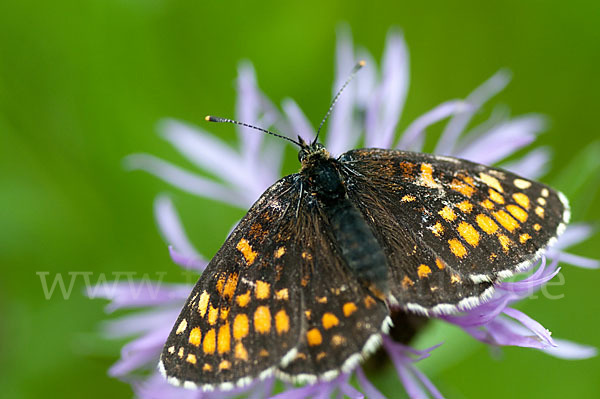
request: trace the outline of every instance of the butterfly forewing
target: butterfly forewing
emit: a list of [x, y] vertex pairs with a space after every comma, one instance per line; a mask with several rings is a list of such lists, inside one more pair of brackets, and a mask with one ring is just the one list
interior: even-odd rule
[[347, 152], [340, 157], [349, 197], [362, 212], [384, 248], [390, 267], [391, 298], [407, 308], [422, 312], [444, 313], [472, 307], [484, 296], [491, 294], [491, 283], [528, 267], [539, 255], [564, 229], [569, 217], [568, 204], [562, 194], [540, 183], [534, 182], [506, 171], [473, 163], [465, 160], [394, 150], [363, 149]]
[[293, 245], [295, 225], [292, 208], [297, 202], [298, 190], [295, 186], [296, 176], [289, 176], [272, 185], [255, 204], [241, 221], [209, 264], [191, 293], [168, 339], [161, 356], [161, 368], [171, 383], [191, 387], [198, 386], [204, 389], [219, 388], [225, 389], [249, 383], [252, 379], [270, 374], [286, 354], [296, 346], [300, 332], [300, 266], [289, 263], [302, 260], [301, 254], [296, 252], [297, 245]]

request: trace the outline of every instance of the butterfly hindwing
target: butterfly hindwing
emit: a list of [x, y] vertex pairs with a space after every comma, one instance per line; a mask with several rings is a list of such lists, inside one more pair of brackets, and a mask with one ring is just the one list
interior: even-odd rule
[[298, 339], [295, 355], [279, 367], [279, 376], [284, 379], [300, 382], [313, 382], [317, 379], [331, 379], [343, 371], [348, 372], [367, 354], [377, 349], [381, 340], [381, 330], [385, 331], [389, 322], [387, 304], [372, 295], [367, 288], [358, 281], [343, 260], [340, 249], [333, 236], [331, 227], [316, 203], [308, 194], [308, 200], [301, 203], [298, 218], [298, 245], [302, 247], [301, 257], [306, 261], [302, 263], [302, 274], [300, 282], [302, 289], [302, 331]]
[[568, 205], [563, 195], [547, 186], [518, 176], [510, 172], [458, 159], [396, 150], [361, 149], [347, 152], [340, 157], [349, 197], [361, 211], [373, 229], [386, 253], [390, 269], [390, 285], [392, 297], [406, 308], [426, 313], [443, 313], [471, 307], [479, 302], [480, 298], [491, 294], [492, 283], [528, 267], [540, 254], [564, 229], [569, 217]]

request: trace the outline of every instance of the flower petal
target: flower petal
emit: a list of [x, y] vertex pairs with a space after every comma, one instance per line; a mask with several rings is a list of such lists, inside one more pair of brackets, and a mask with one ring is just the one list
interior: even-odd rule
[[160, 231], [166, 241], [175, 248], [176, 251], [183, 256], [200, 260], [204, 259], [189, 240], [183, 226], [178, 214], [171, 199], [166, 195], [158, 195], [154, 202], [154, 214]]
[[548, 345], [555, 346], [555, 344], [551, 336], [550, 331], [544, 328], [541, 324], [517, 309], [506, 307], [503, 312], [503, 313], [512, 318], [520, 322], [522, 325], [535, 334], [542, 340], [546, 342]]
[[545, 174], [549, 170], [550, 156], [550, 147], [538, 147], [523, 157], [517, 160], [502, 164], [501, 167], [518, 175], [533, 179], [537, 179]]
[[544, 129], [545, 125], [543, 118], [539, 116], [522, 116], [500, 124], [457, 151], [456, 156], [475, 162], [489, 165], [499, 161], [534, 141], [537, 134]]
[[173, 165], [159, 158], [146, 154], [134, 154], [129, 156], [125, 159], [126, 167], [132, 170], [143, 170], [187, 192], [206, 198], [213, 199], [227, 203], [234, 206], [244, 207], [245, 203], [235, 191], [215, 182], [191, 173]]
[[458, 139], [463, 132], [473, 116], [479, 109], [482, 105], [499, 92], [503, 90], [510, 81], [510, 73], [505, 70], [500, 70], [471, 93], [467, 97], [465, 101], [472, 105], [472, 109], [459, 114], [452, 118], [446, 127], [437, 143], [434, 153], [442, 155], [454, 155]]
[[368, 108], [366, 118], [367, 122], [366, 141], [366, 147], [390, 148], [392, 144], [396, 127], [403, 109], [409, 85], [409, 70], [408, 51], [402, 33], [392, 30], [388, 35], [382, 63], [382, 79]]
[[548, 354], [558, 358], [570, 360], [574, 360], [585, 359], [597, 356], [597, 348], [591, 346], [579, 344], [570, 341], [559, 339], [555, 339], [556, 346], [543, 349], [542, 350]]
[[282, 106], [285, 114], [290, 121], [294, 133], [298, 135], [308, 142], [313, 142], [316, 132], [308, 119], [295, 101], [289, 98], [283, 100]]
[[[180, 304], [174, 304], [168, 307], [155, 309], [148, 311], [134, 313], [115, 319], [104, 322], [102, 331], [104, 335], [110, 338], [121, 338], [129, 336], [136, 335], [153, 331], [162, 326], [174, 324], [179, 314], [181, 308], [185, 302], [186, 297], [181, 299]], [[188, 286], [188, 295], [192, 287]]]
[[414, 151], [421, 151], [422, 140], [419, 140], [420, 136], [424, 134], [426, 128], [435, 123], [452, 115], [465, 111], [471, 107], [468, 103], [458, 100], [452, 100], [440, 104], [431, 110], [420, 116], [411, 123], [403, 133], [396, 147], [396, 148]]
[[180, 253], [175, 250], [173, 246], [170, 245], [168, 248], [169, 249], [169, 253], [173, 262], [182, 267], [186, 269], [190, 269], [195, 270], [202, 272], [204, 270], [208, 263], [207, 261], [201, 258], [187, 256]]
[[576, 245], [589, 238], [594, 234], [596, 229], [591, 226], [591, 225], [583, 223], [574, 223], [569, 225], [565, 231], [560, 237], [556, 243], [553, 247], [554, 250], [561, 250], [571, 246]]
[[168, 141], [182, 154], [200, 168], [213, 174], [233, 185], [237, 185], [241, 187], [246, 187], [251, 179], [245, 169], [240, 167], [242, 160], [238, 154], [221, 140], [209, 133], [199, 128], [188, 125], [168, 118], [160, 123], [159, 128], [163, 137]]
[[358, 367], [355, 374], [359, 383], [367, 398], [372, 399], [385, 399], [384, 395], [369, 381], [361, 367]]

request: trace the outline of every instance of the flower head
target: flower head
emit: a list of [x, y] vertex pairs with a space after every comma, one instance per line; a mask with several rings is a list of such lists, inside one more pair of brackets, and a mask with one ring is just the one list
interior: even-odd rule
[[[364, 49], [356, 54], [349, 31], [342, 29], [337, 46], [335, 93], [357, 58], [368, 59], [360, 78], [351, 83], [331, 114], [325, 144], [331, 153], [338, 155], [364, 141], [367, 147], [399, 148], [418, 151], [423, 150], [424, 136], [429, 126], [449, 118], [436, 147], [436, 153], [455, 156], [486, 164], [498, 164], [520, 175], [535, 179], [545, 171], [549, 160], [549, 151], [543, 148], [534, 149], [515, 161], [503, 162], [505, 158], [533, 142], [544, 127], [544, 119], [538, 115], [526, 115], [514, 118], [495, 115], [481, 125], [469, 128], [472, 117], [496, 94], [509, 83], [509, 73], [499, 71], [463, 100], [451, 100], [434, 107], [412, 122], [395, 141], [396, 132], [409, 86], [408, 51], [401, 32], [390, 31], [380, 70]], [[238, 125], [239, 147], [233, 148], [203, 129], [168, 119], [160, 125], [162, 136], [200, 169], [213, 175], [214, 179], [198, 175], [148, 154], [135, 154], [126, 159], [130, 168], [144, 170], [185, 191], [245, 209], [249, 207], [267, 187], [278, 179], [283, 157], [283, 141], [270, 139]], [[234, 396], [244, 392], [254, 398], [272, 395], [275, 380], [271, 378], [229, 392], [203, 393], [170, 386], [154, 369], [162, 347], [191, 288], [187, 285], [150, 284], [107, 284], [97, 287], [91, 295], [111, 299], [110, 309], [150, 307], [146, 310], [108, 322], [105, 332], [112, 337], [138, 336], [122, 348], [121, 359], [108, 371], [110, 375], [130, 381], [137, 396], [145, 398], [205, 398]], [[599, 262], [564, 252], [565, 248], [586, 239], [592, 232], [587, 225], [571, 225], [558, 242], [524, 279], [500, 283], [489, 301], [459, 314], [435, 316], [443, 321], [457, 325], [476, 339], [493, 346], [513, 345], [538, 349], [558, 357], [581, 358], [595, 355], [596, 349], [552, 338], [540, 324], [511, 305], [531, 294], [559, 272], [558, 260], [583, 267], [597, 268]], [[238, 69], [236, 119], [260, 126], [275, 126], [279, 131], [300, 133], [306, 141], [315, 137], [315, 130], [296, 103], [290, 99], [284, 100], [281, 113], [258, 88], [253, 67], [243, 62]], [[170, 197], [162, 195], [155, 200], [155, 215], [174, 262], [184, 268], [201, 272], [207, 263], [188, 238]], [[414, 366], [416, 362], [430, 355], [435, 348], [417, 350], [384, 336], [383, 347], [394, 364], [400, 380], [410, 398], [443, 397], [430, 380]], [[383, 398], [382, 394], [371, 384], [360, 366], [353, 372], [363, 393], [349, 383], [351, 374], [343, 373], [331, 381], [299, 387], [288, 386], [284, 393], [274, 397], [328, 397], [336, 391], [353, 398]], [[148, 378], [133, 377], [133, 372], [142, 369], [152, 370]]]

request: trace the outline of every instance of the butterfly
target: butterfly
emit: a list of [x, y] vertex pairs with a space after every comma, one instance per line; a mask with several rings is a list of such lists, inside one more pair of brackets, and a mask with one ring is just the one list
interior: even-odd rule
[[[351, 150], [335, 158], [318, 142], [318, 136], [310, 143], [288, 139], [299, 146], [300, 172], [282, 178], [267, 189], [238, 224], [206, 268], [190, 294], [161, 352], [159, 368], [170, 384], [203, 390], [230, 389], [272, 375], [287, 381], [310, 383], [334, 378], [341, 372], [348, 372], [377, 349], [390, 326], [392, 309], [428, 316], [454, 313], [473, 308], [492, 296], [495, 283], [529, 267], [564, 230], [571, 214], [565, 196], [552, 188], [501, 169], [478, 164], [462, 159], [399, 150], [370, 148]], [[207, 117], [208, 121], [236, 123], [276, 135], [271, 132], [228, 119]], [[348, 79], [334, 100], [321, 126], [331, 111]]]

